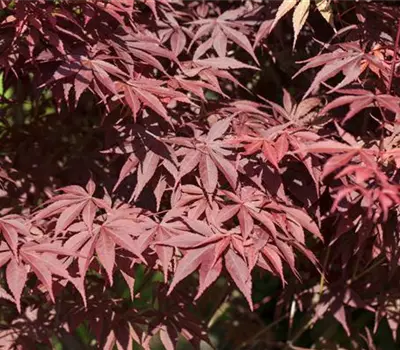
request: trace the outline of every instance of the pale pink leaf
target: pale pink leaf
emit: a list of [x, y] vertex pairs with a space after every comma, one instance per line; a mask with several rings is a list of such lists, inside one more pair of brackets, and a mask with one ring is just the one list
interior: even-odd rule
[[243, 294], [247, 300], [249, 304], [251, 310], [253, 310], [253, 305], [251, 297], [251, 288], [252, 284], [251, 275], [247, 266], [244, 260], [237, 254], [233, 250], [229, 250], [225, 256], [225, 266], [228, 272], [232, 278], [236, 285]]
[[180, 163], [178, 179], [180, 179], [187, 174], [191, 173], [193, 170], [198, 164], [202, 155], [200, 151], [196, 150], [190, 150], [185, 156]]
[[225, 24], [222, 28], [227, 37], [234, 42], [239, 46], [249, 53], [256, 63], [259, 64], [259, 62], [254, 52], [251, 44], [247, 37], [239, 31], [232, 28], [226, 25]]
[[213, 41], [213, 46], [219, 57], [224, 57], [226, 56], [227, 48], [227, 39], [226, 35], [222, 32], [220, 26], [216, 26], [214, 30], [212, 39]]
[[95, 204], [94, 204], [92, 200], [89, 200], [85, 206], [82, 211], [82, 218], [84, 222], [87, 226], [90, 233], [92, 230], [93, 224], [96, 213], [97, 208]]
[[177, 284], [189, 275], [196, 270], [202, 261], [204, 252], [204, 249], [199, 249], [191, 250], [185, 254], [183, 258], [179, 261], [178, 266], [174, 274], [174, 277], [168, 291], [169, 295], [173, 290]]
[[11, 292], [14, 297], [17, 308], [20, 313], [21, 311], [21, 307], [20, 303], [21, 295], [27, 280], [27, 271], [24, 265], [18, 263], [15, 259], [11, 259], [10, 263], [7, 265], [6, 272], [6, 277], [8, 286]]
[[258, 68], [249, 65], [239, 61], [233, 58], [227, 57], [217, 57], [219, 58], [214, 58], [198, 59], [194, 61], [196, 63], [203, 66], [207, 66], [211, 68], [224, 69], [240, 69], [244, 68], [258, 70]]
[[151, 151], [148, 151], [142, 163], [139, 164], [139, 167], [137, 179], [137, 183], [134, 194], [134, 199], [136, 200], [138, 198], [144, 187], [153, 176], [157, 168], [160, 159], [159, 155]]
[[218, 180], [218, 171], [217, 167], [214, 163], [213, 159], [207, 154], [203, 154], [200, 160], [199, 169], [200, 176], [204, 187], [206, 191], [210, 194], [212, 194], [216, 188]]
[[297, 41], [298, 35], [300, 31], [304, 25], [307, 19], [309, 12], [310, 4], [310, 0], [300, 0], [300, 1], [295, 10], [293, 14], [293, 20], [294, 36], [293, 49], [295, 46]]
[[37, 258], [37, 256], [32, 254], [27, 253], [23, 253], [22, 256], [24, 261], [30, 265], [33, 271], [37, 276], [49, 293], [50, 296], [53, 302], [55, 302], [54, 296], [52, 288], [52, 275], [47, 265]]
[[186, 44], [186, 37], [183, 31], [181, 30], [175, 30], [170, 39], [172, 51], [174, 52], [176, 56], [180, 56], [179, 55], [183, 50]]
[[313, 234], [322, 241], [324, 241], [324, 240], [320, 232], [318, 227], [314, 221], [303, 211], [299, 209], [291, 207], [285, 207], [285, 209], [286, 213], [290, 215], [293, 219], [303, 227]]
[[210, 153], [212, 159], [213, 165], [215, 161], [215, 164], [218, 168], [224, 175], [234, 190], [236, 188], [238, 176], [238, 175], [237, 171], [232, 163], [218, 153], [214, 152]]
[[63, 211], [59, 218], [58, 218], [55, 230], [55, 234], [57, 235], [71, 224], [78, 216], [84, 207], [85, 207], [86, 203], [84, 200], [83, 202], [70, 206], [70, 207]]
[[221, 273], [222, 271], [222, 259], [218, 259], [214, 264], [214, 249], [208, 249], [204, 256], [204, 258], [199, 271], [199, 286], [198, 291], [195, 297], [196, 301], [212, 283], [214, 283]]
[[254, 44], [253, 46], [256, 47], [261, 41], [262, 40], [268, 36], [272, 29], [273, 20], [267, 20], [263, 22], [259, 28], [255, 37]]
[[139, 164], [139, 159], [133, 154], [131, 154], [121, 169], [118, 179], [118, 180], [113, 189], [113, 191], [115, 191], [124, 179], [136, 169], [138, 164]]
[[229, 127], [231, 122], [231, 118], [224, 118], [214, 123], [210, 129], [207, 135], [207, 140], [209, 141], [213, 141], [218, 138], [222, 137]]
[[111, 286], [112, 286], [113, 282], [113, 271], [115, 260], [115, 244], [112, 238], [106, 233], [101, 233], [103, 234], [99, 234], [95, 247], [97, 255], [100, 261], [106, 272]]

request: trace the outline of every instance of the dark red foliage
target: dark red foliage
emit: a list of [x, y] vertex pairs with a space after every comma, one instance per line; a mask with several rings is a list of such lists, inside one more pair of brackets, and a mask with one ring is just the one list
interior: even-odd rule
[[[19, 1], [0, 1], [0, 110], [2, 151], [1, 170], [3, 212], [0, 221], [0, 264], [2, 275], [0, 297], [7, 308], [0, 344], [6, 349], [32, 349], [38, 344], [50, 344], [53, 334], [74, 349], [72, 331], [85, 320], [101, 349], [131, 349], [134, 343], [149, 349], [153, 337], [159, 336], [166, 349], [174, 349], [180, 334], [198, 348], [201, 341], [208, 341], [206, 326], [193, 315], [190, 307], [222, 276], [242, 293], [253, 311], [252, 275], [265, 271], [280, 278], [285, 309], [308, 309], [311, 313], [309, 325], [330, 314], [342, 325], [349, 338], [355, 332], [349, 319], [352, 308], [363, 309], [375, 313], [375, 327], [365, 331], [365, 342], [373, 350], [373, 333], [384, 319], [396, 337], [400, 313], [398, 300], [400, 192], [400, 97], [398, 69], [400, 58], [398, 8], [374, 3], [307, 0], [265, 3], [261, 1], [208, 2], [155, 0]], [[124, 278], [133, 300], [139, 296], [135, 282], [138, 266], [150, 274], [162, 271], [164, 282], [154, 282], [154, 308], [142, 309], [115, 295], [115, 279]], [[288, 84], [276, 95], [259, 90], [255, 79], [263, 79], [265, 67], [287, 63]], [[315, 22], [330, 34], [325, 38], [302, 32], [312, 29]], [[185, 279], [198, 273], [198, 290], [183, 287]]]

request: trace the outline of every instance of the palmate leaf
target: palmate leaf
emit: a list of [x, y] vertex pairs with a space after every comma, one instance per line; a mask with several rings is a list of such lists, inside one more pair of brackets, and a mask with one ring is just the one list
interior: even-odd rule
[[302, 126], [307, 124], [311, 124], [318, 114], [315, 110], [321, 103], [321, 100], [318, 98], [310, 98], [304, 99], [299, 103], [297, 104], [287, 90], [283, 89], [283, 107], [276, 103], [272, 101], [267, 101], [272, 107], [276, 112], [288, 121], [294, 123], [295, 125]]
[[173, 14], [166, 13], [165, 16], [168, 23], [160, 22], [159, 26], [163, 29], [160, 29], [159, 33], [162, 43], [169, 39], [171, 48], [177, 58], [184, 49], [186, 45], [187, 41], [186, 34], [186, 28], [180, 26], [177, 20]]
[[258, 60], [250, 42], [246, 35], [241, 32], [246, 26], [246, 21], [238, 21], [238, 19], [244, 15], [246, 11], [245, 8], [239, 8], [237, 9], [225, 12], [216, 18], [202, 19], [192, 22], [194, 25], [198, 25], [200, 26], [193, 37], [191, 45], [197, 40], [210, 33], [211, 33], [211, 37], [200, 45], [197, 49], [194, 55], [195, 59], [197, 59], [204, 55], [212, 46], [220, 57], [227, 57], [227, 43], [228, 39], [249, 53], [256, 63], [259, 64]]
[[62, 279], [71, 282], [81, 294], [84, 301], [86, 300], [85, 293], [83, 287], [70, 276], [67, 270], [67, 266], [62, 263], [57, 257], [60, 256], [74, 256], [74, 252], [60, 246], [59, 242], [55, 241], [46, 243], [36, 243], [32, 241], [21, 245], [18, 256], [14, 256], [10, 253], [3, 254], [2, 259], [2, 265], [7, 264], [6, 271], [6, 278], [7, 284], [14, 298], [18, 311], [21, 312], [21, 295], [28, 279], [28, 272], [33, 272], [42, 284], [44, 288], [49, 294], [54, 303], [55, 297], [53, 293], [53, 276], [57, 276]]
[[386, 94], [376, 94], [367, 90], [357, 89], [345, 89], [337, 91], [345, 95], [337, 98], [326, 105], [319, 114], [325, 114], [331, 110], [345, 105], [349, 105], [349, 110], [342, 121], [344, 123], [355, 116], [356, 114], [365, 109], [371, 107], [376, 107], [389, 110], [396, 114], [400, 113], [400, 99], [399, 97]]
[[365, 148], [362, 142], [357, 142], [355, 139], [347, 137], [347, 133], [343, 133], [343, 140], [348, 141], [346, 143], [330, 140], [323, 140], [307, 146], [303, 150], [310, 153], [319, 153], [332, 154], [333, 156], [326, 161], [323, 168], [322, 176], [323, 178], [335, 171], [352, 164], [352, 161], [359, 157], [362, 162], [369, 166], [374, 163], [374, 159], [378, 152], [377, 148]]
[[[251, 272], [256, 264], [272, 273], [280, 275], [283, 282], [283, 272], [281, 255], [295, 273], [297, 273], [294, 263], [294, 256], [292, 248], [278, 239], [281, 229], [288, 235], [298, 236], [299, 229], [303, 227], [322, 240], [322, 237], [316, 224], [301, 210], [293, 208], [281, 208], [286, 214], [291, 233], [286, 232], [286, 227], [280, 221], [284, 216], [277, 216], [261, 210], [265, 203], [265, 198], [261, 192], [256, 192], [251, 188], [245, 188], [240, 198], [232, 192], [224, 191], [223, 194], [239, 204], [223, 206], [220, 211], [215, 207], [211, 209], [214, 213], [209, 216], [210, 225], [200, 220], [191, 218], [184, 218], [184, 222], [189, 226], [190, 230], [176, 234], [165, 240], [158, 240], [157, 245], [178, 247], [183, 253], [183, 257], [179, 262], [170, 286], [170, 292], [175, 289], [176, 285], [195, 271], [199, 271], [200, 275], [199, 286], [196, 298], [200, 297], [205, 290], [213, 283], [222, 272], [222, 267], [225, 266], [237, 286], [242, 291], [252, 308], [251, 293]], [[225, 230], [219, 225], [230, 220], [233, 216], [237, 216], [240, 223], [240, 227], [230, 230]], [[296, 245], [313, 263], [317, 262], [313, 254], [302, 247], [304, 243], [304, 231], [300, 232], [300, 240]], [[260, 233], [266, 237], [272, 235], [275, 246], [268, 243], [269, 239], [260, 240]], [[279, 205], [268, 205], [275, 210], [279, 210]], [[262, 224], [266, 231], [260, 229]], [[254, 225], [257, 220], [258, 226]]]
[[311, 85], [305, 94], [303, 98], [305, 98], [319, 87], [320, 84], [335, 76], [340, 72], [344, 75], [344, 79], [337, 85], [328, 92], [331, 93], [343, 88], [356, 80], [363, 72], [362, 66], [366, 60], [371, 65], [385, 69], [379, 59], [372, 54], [368, 53], [365, 53], [364, 49], [356, 42], [351, 42], [344, 44], [334, 45], [332, 48], [333, 52], [319, 55], [302, 62], [307, 64], [299, 70], [293, 77], [293, 78], [305, 71], [312, 68], [318, 67], [323, 65], [323, 67], [315, 77]]
[[56, 225], [55, 234], [58, 235], [78, 218], [80, 214], [87, 227], [91, 230], [96, 212], [96, 210], [101, 209], [108, 210], [110, 207], [106, 200], [93, 197], [95, 189], [95, 183], [90, 179], [86, 186], [86, 190], [79, 186], [69, 186], [59, 189], [65, 193], [53, 197], [47, 201], [48, 206], [39, 210], [34, 217], [34, 221], [39, 221], [55, 215], [59, 215]]
[[160, 99], [167, 99], [171, 101], [173, 100], [190, 103], [190, 101], [187, 96], [179, 92], [170, 90], [162, 86], [163, 82], [147, 79], [141, 79], [139, 80], [122, 82], [118, 82], [117, 85], [119, 92], [124, 94], [125, 101], [128, 104], [132, 111], [134, 119], [136, 122], [138, 111], [140, 110], [140, 106], [143, 105], [149, 108], [169, 122], [170, 118], [166, 109]]
[[27, 279], [27, 275], [28, 275], [26, 267], [22, 264], [20, 264], [13, 258], [8, 264], [6, 270], [6, 276], [7, 284], [13, 295], [18, 311], [21, 312], [21, 306], [20, 301], [22, 292], [25, 286]]
[[119, 247], [134, 255], [131, 259], [133, 263], [138, 259], [145, 263], [140, 246], [135, 240], [134, 228], [139, 229], [139, 223], [135, 219], [131, 212], [127, 211], [124, 213], [121, 209], [121, 213], [114, 215], [111, 211], [104, 222], [100, 225], [96, 224], [91, 233], [85, 229], [84, 223], [80, 222], [70, 226], [70, 230], [79, 230], [77, 234], [72, 235], [65, 243], [65, 247], [79, 254], [78, 261], [80, 275], [80, 279], [83, 280], [92, 261], [95, 253], [105, 270], [111, 286], [113, 284], [114, 265], [122, 260], [118, 259], [116, 251]]
[[16, 257], [18, 253], [18, 244], [21, 236], [30, 236], [29, 227], [27, 223], [23, 218], [16, 215], [7, 215], [0, 218], [0, 227], [3, 238], [6, 242], [9, 248]]
[[78, 55], [72, 55], [70, 61], [61, 64], [55, 72], [52, 78], [46, 82], [46, 85], [55, 82], [73, 77], [73, 86], [75, 94], [75, 105], [77, 104], [83, 92], [95, 84], [102, 86], [110, 93], [117, 94], [117, 92], [113, 78], [126, 79], [128, 75], [116, 66], [106, 61], [98, 59], [90, 59], [86, 57]]
[[[160, 243], [184, 248], [189, 246], [194, 248], [189, 249], [180, 262], [174, 275], [174, 278], [170, 286], [169, 292], [170, 294], [177, 284], [200, 267], [200, 286], [197, 294], [197, 298], [202, 294], [209, 285], [215, 281], [221, 272], [222, 258], [224, 255], [225, 266], [237, 286], [243, 293], [246, 297], [252, 309], [251, 292], [251, 281], [250, 272], [246, 263], [239, 255], [229, 248], [231, 238], [218, 234], [208, 237], [203, 237], [191, 234], [186, 235], [181, 236], [179, 241], [172, 239]], [[191, 220], [193, 225], [201, 225], [195, 220]], [[195, 248], [197, 244], [200, 248]]]
[[[186, 153], [181, 162], [177, 180], [179, 180], [185, 175], [194, 170], [197, 166], [202, 183], [206, 191], [210, 194], [214, 193], [218, 183], [218, 172], [221, 172], [232, 187], [235, 188], [236, 186], [238, 175], [232, 161], [225, 157], [232, 153], [224, 147], [230, 146], [219, 140], [230, 127], [231, 119], [229, 118], [218, 120], [210, 129], [207, 135], [201, 135], [194, 140], [195, 149], [192, 147], [188, 149], [183, 148], [181, 151]], [[177, 142], [171, 139], [169, 142]]]

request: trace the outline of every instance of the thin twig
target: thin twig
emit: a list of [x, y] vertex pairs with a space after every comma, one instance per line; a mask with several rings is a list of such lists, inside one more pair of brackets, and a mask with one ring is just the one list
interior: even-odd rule
[[287, 346], [283, 349], [288, 350], [293, 348], [293, 343], [295, 343], [303, 334], [306, 331], [312, 326], [313, 322], [313, 318], [312, 318], [294, 335], [292, 339], [287, 342]]
[[381, 263], [385, 261], [386, 257], [384, 256], [382, 256], [382, 257], [378, 259], [367, 268], [362, 271], [357, 275], [353, 278], [351, 278], [345, 283], [348, 285], [350, 285], [359, 279], [372, 270], [376, 267], [380, 265]]
[[221, 297], [220, 298], [215, 305], [215, 306], [211, 314], [211, 316], [207, 325], [207, 328], [210, 329], [216, 322], [229, 306], [229, 301], [231, 294], [232, 290], [232, 286], [228, 284], [225, 285], [225, 290], [221, 293]]
[[279, 318], [274, 321], [246, 340], [239, 346], [237, 350], [238, 350], [248, 345], [249, 345], [259, 338], [261, 336], [266, 333], [270, 330], [275, 326], [285, 319], [289, 316], [289, 312], [287, 313], [286, 313]]
[[325, 288], [326, 276], [326, 270], [329, 258], [331, 245], [330, 247], [329, 245], [327, 251], [323, 264], [323, 270], [321, 276], [319, 287], [318, 297], [318, 301], [319, 301], [322, 295]]

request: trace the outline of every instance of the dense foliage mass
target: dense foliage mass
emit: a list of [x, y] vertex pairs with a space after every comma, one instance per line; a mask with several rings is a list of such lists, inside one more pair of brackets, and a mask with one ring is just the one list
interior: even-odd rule
[[0, 345], [5, 349], [110, 349], [200, 347], [256, 349], [300, 349], [294, 345], [326, 349], [395, 349], [400, 315], [399, 251], [400, 157], [400, 8], [393, 2], [318, 0], [248, 1], [114, 0], [50, 1], [0, 1], [0, 132], [1, 143], [0, 292]]

